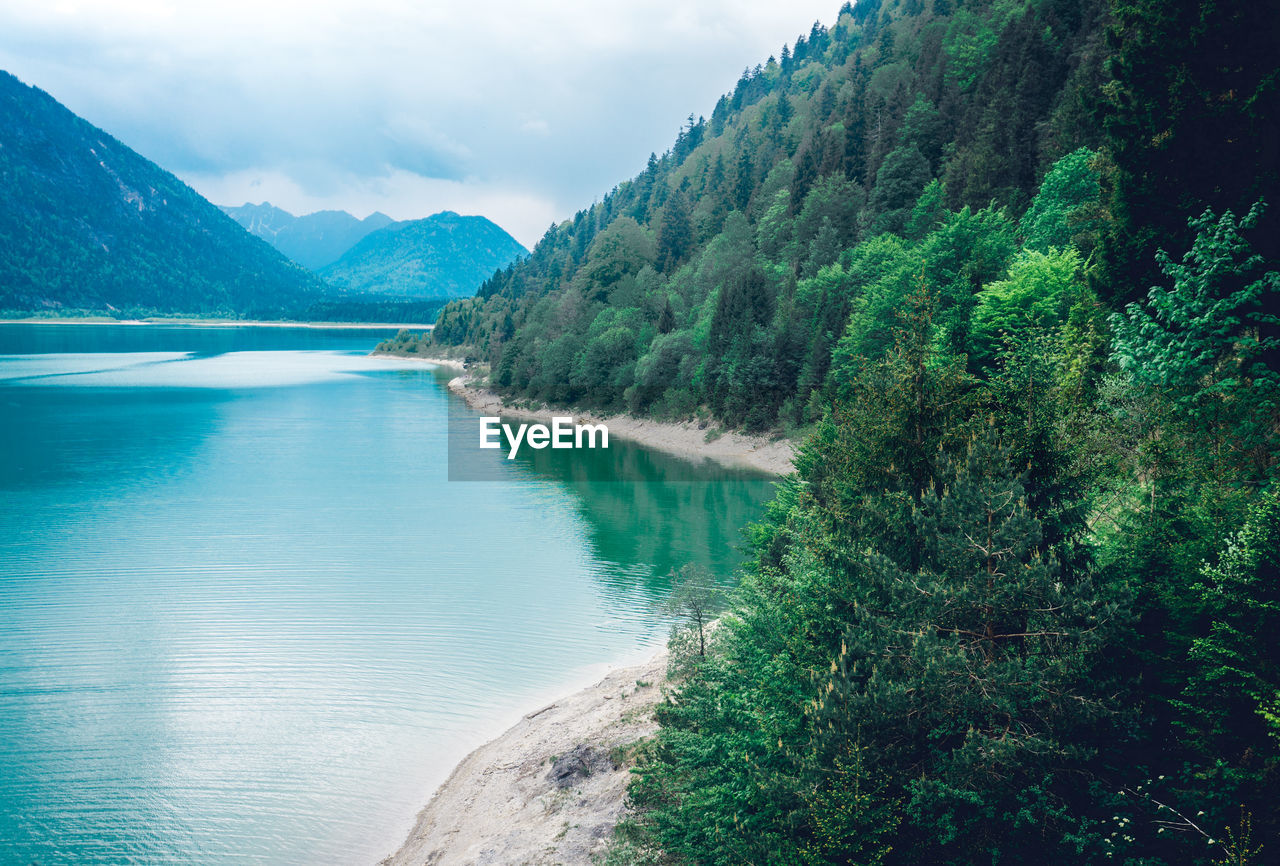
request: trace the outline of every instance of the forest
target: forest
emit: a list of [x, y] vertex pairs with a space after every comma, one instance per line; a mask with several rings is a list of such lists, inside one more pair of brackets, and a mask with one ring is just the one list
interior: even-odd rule
[[706, 412], [726, 426], [803, 438], [795, 466], [762, 519], [745, 530], [749, 562], [707, 645], [678, 657], [656, 735], [643, 745], [609, 863], [944, 864], [1000, 863], [1257, 864], [1280, 862], [1280, 364], [1279, 15], [1265, 4], [1228, 0], [862, 0], [747, 71], [706, 118], [690, 118], [669, 150], [573, 219], [551, 227], [528, 258], [493, 275], [474, 297], [449, 303], [416, 351], [473, 355], [488, 362], [491, 387], [511, 397], [675, 419]]

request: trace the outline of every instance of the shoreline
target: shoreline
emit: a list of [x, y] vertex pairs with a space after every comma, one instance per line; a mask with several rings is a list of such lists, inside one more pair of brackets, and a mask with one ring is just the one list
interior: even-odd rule
[[[448, 382], [449, 390], [461, 397], [475, 411], [546, 422], [556, 415], [572, 414], [575, 419], [592, 423], [604, 423], [611, 434], [688, 460], [709, 459], [729, 466], [748, 467], [776, 477], [792, 473], [796, 446], [791, 440], [749, 435], [730, 431], [708, 441], [708, 428], [692, 421], [664, 422], [621, 415], [607, 416], [570, 409], [524, 409], [510, 406], [496, 393], [474, 385], [476, 380], [469, 376], [459, 376]], [[446, 363], [441, 359], [424, 359], [436, 363]]]
[[463, 361], [455, 359], [430, 357], [389, 352], [380, 352], [376, 350], [370, 353], [370, 357], [386, 359], [417, 361], [460, 371], [465, 371], [466, 367]]
[[430, 330], [434, 325], [420, 324], [353, 322], [306, 322], [210, 319], [140, 319], [120, 320], [101, 317], [78, 317], [56, 318], [33, 317], [22, 319], [0, 319], [0, 324], [56, 325], [60, 324], [91, 325], [163, 325], [209, 327], [265, 327], [288, 328], [345, 329], [393, 330], [397, 329]]
[[632, 745], [657, 730], [652, 710], [661, 700], [668, 656], [665, 647], [644, 663], [612, 669], [595, 684], [530, 711], [505, 732], [466, 755], [430, 797], [399, 849], [379, 862], [379, 866], [406, 866], [491, 863], [586, 864], [606, 849], [624, 809]]

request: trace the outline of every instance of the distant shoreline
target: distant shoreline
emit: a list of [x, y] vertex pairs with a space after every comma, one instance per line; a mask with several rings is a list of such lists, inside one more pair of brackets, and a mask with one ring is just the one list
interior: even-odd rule
[[212, 327], [249, 327], [394, 330], [402, 329], [429, 330], [433, 328], [433, 324], [411, 323], [324, 322], [304, 322], [182, 318], [174, 319], [150, 319], [120, 320], [101, 317], [81, 317], [53, 318], [34, 317], [22, 319], [0, 319], [0, 324], [22, 324], [45, 325], [72, 324], [99, 325], [166, 325]]
[[431, 357], [379, 351], [370, 352], [370, 357], [403, 360], [418, 361], [461, 371], [466, 369], [464, 362], [458, 359]]

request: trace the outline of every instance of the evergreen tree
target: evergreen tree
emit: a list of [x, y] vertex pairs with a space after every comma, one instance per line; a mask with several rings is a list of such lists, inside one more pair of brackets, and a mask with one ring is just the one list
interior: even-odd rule
[[1097, 156], [1087, 148], [1081, 148], [1057, 161], [1046, 175], [1040, 188], [1020, 223], [1020, 230], [1028, 248], [1047, 253], [1049, 248], [1073, 246], [1087, 256], [1096, 245], [1103, 223], [1100, 217], [1100, 192], [1099, 175], [1092, 165]]
[[1275, 432], [1280, 421], [1280, 315], [1280, 272], [1254, 251], [1242, 233], [1254, 228], [1263, 214], [1261, 202], [1239, 220], [1229, 211], [1217, 218], [1210, 210], [1189, 221], [1197, 236], [1180, 264], [1161, 251], [1157, 257], [1170, 287], [1153, 286], [1144, 303], [1129, 304], [1124, 315], [1112, 318], [1116, 331], [1115, 353], [1120, 363], [1138, 379], [1163, 388], [1187, 420], [1219, 442], [1221, 456], [1249, 466], [1253, 473], [1266, 477], [1274, 470], [1280, 451]]
[[913, 143], [899, 147], [888, 154], [876, 174], [876, 182], [869, 201], [870, 212], [875, 215], [870, 233], [875, 234], [887, 231], [900, 232], [910, 214], [912, 207], [931, 178], [928, 161]]
[[[1184, 221], [1186, 214], [1205, 211], [1244, 213], [1254, 201], [1280, 187], [1280, 148], [1273, 146], [1280, 132], [1280, 68], [1274, 46], [1280, 43], [1280, 18], [1270, 6], [1246, 0], [1208, 0], [1202, 3], [1169, 3], [1162, 0], [1113, 0], [1107, 67], [1112, 79], [1103, 86], [1097, 111], [1115, 167], [1110, 208], [1117, 220], [1107, 235], [1105, 250], [1110, 284], [1120, 297], [1130, 299], [1160, 278], [1152, 264], [1157, 247], [1186, 247], [1193, 235]], [[1280, 232], [1274, 212], [1259, 227], [1259, 253], [1269, 260], [1280, 260]]]
[[1280, 496], [1272, 491], [1251, 508], [1243, 529], [1232, 538], [1216, 564], [1205, 564], [1200, 581], [1194, 586], [1207, 626], [1190, 644], [1187, 686], [1178, 705], [1185, 715], [1180, 724], [1192, 745], [1201, 753], [1218, 755], [1234, 763], [1249, 765], [1273, 778], [1280, 776], [1280, 744], [1268, 735], [1265, 713], [1280, 697]]
[[[1104, 848], [1100, 837], [1086, 841], [1080, 833], [1088, 821], [1072, 810], [1087, 799], [1087, 786], [1075, 775], [1089, 760], [1093, 724], [1113, 711], [1090, 678], [1118, 617], [1087, 573], [1066, 576], [1052, 556], [1042, 553], [1040, 523], [1027, 509], [1024, 490], [992, 426], [974, 440], [962, 460], [941, 459], [940, 476], [913, 509], [912, 521], [921, 552], [918, 565], [873, 550], [859, 558], [853, 598], [844, 599], [849, 622], [831, 672], [812, 707], [813, 751], [806, 757], [818, 767], [833, 766], [833, 757], [854, 745], [863, 746], [871, 770], [896, 782], [889, 794], [904, 801], [897, 862], [977, 863], [998, 837], [1008, 862], [1053, 862], [1084, 843], [1096, 857]], [[1036, 847], [1020, 857], [1019, 834]]]
[[678, 190], [667, 199], [657, 233], [656, 244], [656, 258], [658, 267], [661, 272], [668, 273], [675, 269], [682, 261], [693, 243], [693, 229], [688, 199], [682, 190]]

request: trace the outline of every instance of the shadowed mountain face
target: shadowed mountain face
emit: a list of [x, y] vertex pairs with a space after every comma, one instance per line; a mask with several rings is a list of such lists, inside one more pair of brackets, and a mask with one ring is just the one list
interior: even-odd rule
[[0, 310], [11, 312], [97, 312], [102, 313], [272, 316], [281, 310], [305, 305], [322, 290], [321, 281], [245, 230], [183, 182], [70, 111], [42, 90], [27, 86], [8, 73], [0, 72]]
[[370, 233], [393, 224], [394, 220], [378, 211], [361, 220], [344, 211], [325, 210], [298, 217], [267, 202], [256, 205], [248, 203], [238, 207], [221, 207], [225, 212], [251, 233], [267, 241], [294, 261], [312, 270], [317, 270], [333, 263], [358, 242]]
[[488, 219], [478, 216], [463, 216], [447, 211], [423, 219], [394, 223], [366, 236], [334, 263], [318, 271], [332, 286], [340, 290], [419, 298], [463, 297], [474, 293], [480, 284], [498, 270], [527, 255], [527, 250], [505, 231]]

